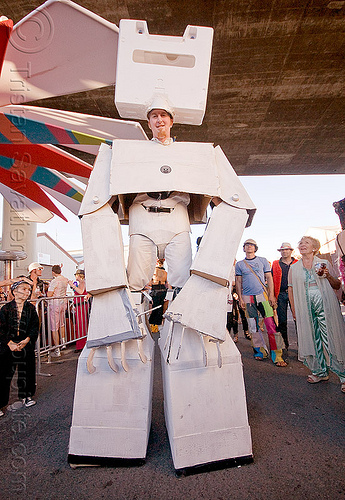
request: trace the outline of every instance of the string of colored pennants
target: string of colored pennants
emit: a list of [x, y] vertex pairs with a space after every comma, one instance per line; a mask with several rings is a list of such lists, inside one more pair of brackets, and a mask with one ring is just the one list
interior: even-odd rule
[[53, 168], [60, 171], [88, 178], [93, 168], [70, 155], [45, 144], [69, 144], [100, 144], [105, 141], [104, 139], [36, 121], [18, 116], [0, 113], [0, 182], [46, 208], [65, 220], [65, 218], [43, 190], [37, 184], [50, 188], [78, 202], [82, 202], [83, 194], [74, 188], [48, 168]]
[[13, 179], [16, 175], [19, 183], [22, 180], [28, 179], [50, 188], [75, 200], [81, 202], [83, 197], [82, 193], [73, 188], [66, 182], [58, 176], [49, 170], [43, 167], [30, 164], [26, 164], [11, 158], [0, 156], [0, 166], [4, 169], [13, 173]]
[[33, 144], [0, 144], [0, 155], [9, 158], [13, 159], [23, 164], [30, 164], [48, 168], [52, 168], [57, 171], [88, 179], [92, 170], [92, 166], [67, 153], [56, 146]]
[[0, 144], [44, 144], [65, 145], [72, 144], [99, 145], [103, 143], [111, 145], [113, 141], [102, 138], [61, 127], [26, 118], [25, 116], [12, 115], [4, 113], [0, 113]]
[[9, 171], [4, 169], [5, 168], [0, 168], [0, 182], [8, 187], [12, 190], [17, 192], [28, 198], [49, 210], [67, 222], [67, 220], [61, 212], [50, 199], [43, 189], [39, 187], [37, 183], [29, 179], [22, 179], [18, 177]]
[[[23, 117], [0, 112], [0, 182], [15, 191], [43, 206], [66, 221], [68, 221], [38, 184], [51, 189], [81, 203], [83, 195], [53, 172], [49, 168], [83, 177], [88, 178], [91, 172], [92, 168], [71, 155], [44, 145], [57, 145], [80, 144], [99, 145], [104, 142], [111, 144], [108, 140], [65, 128], [44, 123]], [[8, 42], [13, 26], [13, 21], [0, 19], [0, 74]]]

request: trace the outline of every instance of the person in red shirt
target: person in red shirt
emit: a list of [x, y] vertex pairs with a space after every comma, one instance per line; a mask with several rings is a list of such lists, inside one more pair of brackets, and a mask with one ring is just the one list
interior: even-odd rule
[[283, 242], [281, 246], [278, 250], [281, 254], [281, 258], [279, 260], [275, 260], [272, 265], [272, 271], [274, 287], [274, 294], [277, 300], [278, 328], [283, 338], [287, 350], [289, 346], [287, 330], [287, 311], [289, 302], [288, 293], [288, 273], [291, 265], [297, 261], [292, 255], [293, 249], [289, 242]]

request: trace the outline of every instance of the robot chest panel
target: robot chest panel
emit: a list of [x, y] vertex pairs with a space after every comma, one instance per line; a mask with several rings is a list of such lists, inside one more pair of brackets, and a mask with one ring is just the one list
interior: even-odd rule
[[164, 146], [150, 141], [137, 141], [115, 140], [113, 145], [110, 180], [110, 195], [118, 194], [163, 191], [178, 191], [216, 196], [219, 188], [219, 182], [213, 145], [208, 143], [174, 143], [168, 146]]

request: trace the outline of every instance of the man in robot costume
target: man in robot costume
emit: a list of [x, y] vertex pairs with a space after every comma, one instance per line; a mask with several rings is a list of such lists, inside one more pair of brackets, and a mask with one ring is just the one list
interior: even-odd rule
[[[151, 280], [156, 264], [157, 258], [165, 258], [168, 268], [168, 281], [173, 288], [181, 289], [188, 279], [192, 258], [190, 239], [190, 227], [187, 207], [190, 201], [190, 197], [188, 193], [173, 191], [163, 191], [165, 192], [140, 193], [136, 196], [129, 210], [129, 229], [130, 239], [127, 272], [130, 290], [141, 290]], [[165, 99], [158, 96], [152, 102], [147, 111], [148, 125], [153, 135], [152, 141], [156, 142], [158, 147], [169, 147], [173, 142], [170, 132], [173, 125], [173, 118], [174, 112]]]
[[[148, 122], [153, 134], [153, 141], [136, 141], [114, 140], [112, 149], [105, 145], [100, 150], [81, 209], [86, 270], [89, 278], [88, 289], [94, 293], [87, 345], [79, 361], [69, 455], [130, 458], [145, 458], [149, 430], [153, 377], [153, 347], [138, 306], [133, 305], [128, 289], [140, 291], [152, 277], [157, 256], [166, 257], [169, 272], [168, 281], [181, 291], [170, 304], [159, 343], [162, 356], [166, 420], [175, 469], [212, 461], [251, 455], [251, 441], [246, 409], [241, 359], [238, 351], [226, 332], [226, 310], [227, 286], [236, 252], [244, 227], [251, 221], [255, 208], [221, 149], [210, 144], [173, 142], [170, 136], [173, 112], [167, 101], [154, 99], [148, 109]], [[201, 221], [211, 198], [215, 204], [198, 252], [191, 266], [190, 221]], [[130, 247], [127, 275], [120, 271], [123, 250], [118, 221], [129, 219]], [[125, 404], [119, 399], [113, 407], [108, 401], [110, 396], [125, 393], [134, 399]], [[143, 422], [138, 429], [126, 430], [134, 411]], [[211, 397], [210, 408], [218, 408], [208, 418], [205, 414], [204, 400]], [[200, 452], [199, 442], [208, 439], [205, 434], [212, 438], [212, 446]], [[89, 398], [87, 424], [83, 415], [84, 398]], [[99, 425], [97, 419], [104, 405], [103, 418], [110, 423]], [[234, 406], [227, 397], [232, 392], [239, 392]], [[186, 416], [180, 429], [180, 414], [193, 407]], [[135, 393], [144, 398], [140, 412]], [[218, 386], [222, 396], [212, 390], [213, 383]], [[102, 387], [95, 379], [102, 375]], [[126, 378], [116, 360], [120, 359]], [[173, 191], [165, 191], [170, 184]], [[121, 420], [126, 413], [125, 425]]]
[[[227, 288], [238, 246], [245, 226], [250, 224], [255, 211], [255, 207], [220, 147], [209, 143], [174, 142], [170, 133], [174, 118], [174, 110], [167, 96], [155, 90], [146, 106], [148, 123], [153, 135], [152, 141], [115, 139], [111, 147], [105, 144], [100, 148], [81, 207], [85, 265], [88, 291], [94, 295], [86, 347], [79, 360], [69, 452], [72, 462], [80, 457], [145, 458], [150, 427], [153, 377], [153, 343], [143, 320], [145, 311], [140, 310], [140, 292], [152, 278], [157, 257], [167, 259], [169, 284], [179, 292], [169, 306], [159, 340], [162, 361], [165, 417], [175, 469], [231, 458], [251, 456], [251, 440], [246, 407], [241, 356], [226, 331]], [[206, 209], [212, 199], [214, 206], [198, 252], [192, 264], [190, 238], [190, 223], [206, 222]], [[120, 222], [128, 222], [130, 239], [127, 271], [124, 264]]]

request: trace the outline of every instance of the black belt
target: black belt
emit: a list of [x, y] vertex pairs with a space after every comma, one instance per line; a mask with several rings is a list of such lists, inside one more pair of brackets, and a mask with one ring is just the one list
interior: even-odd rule
[[171, 208], [164, 207], [148, 206], [149, 207], [142, 205], [148, 212], [159, 213], [163, 212], [166, 213], [170, 213], [175, 209]]
[[161, 192], [154, 192], [146, 193], [149, 197], [158, 200], [164, 200], [168, 198], [171, 194], [173, 192], [169, 191], [165, 191]]
[[153, 291], [159, 291], [166, 290], [166, 286], [163, 284], [153, 284], [151, 288], [152, 288]]

